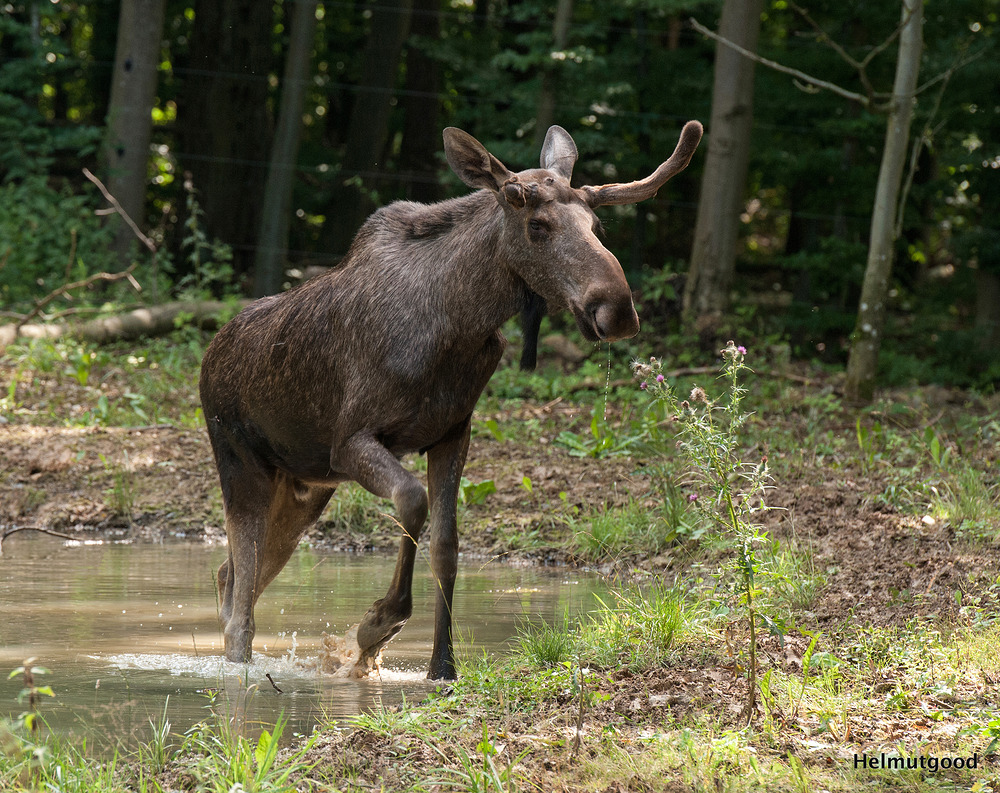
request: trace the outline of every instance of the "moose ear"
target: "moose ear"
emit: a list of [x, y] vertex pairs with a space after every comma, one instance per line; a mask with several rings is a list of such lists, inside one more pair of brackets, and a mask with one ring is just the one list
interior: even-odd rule
[[471, 187], [488, 189], [497, 192], [505, 182], [514, 175], [477, 140], [466, 132], [454, 127], [448, 127], [443, 132], [445, 154], [450, 167], [463, 182]]
[[540, 161], [542, 168], [552, 170], [570, 181], [573, 167], [578, 157], [578, 151], [575, 143], [569, 133], [559, 125], [554, 125], [549, 128], [543, 143]]

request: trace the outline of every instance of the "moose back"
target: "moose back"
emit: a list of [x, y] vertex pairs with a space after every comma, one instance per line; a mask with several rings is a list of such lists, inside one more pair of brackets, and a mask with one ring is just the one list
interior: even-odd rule
[[[362, 226], [341, 266], [288, 292], [254, 302], [220, 330], [203, 357], [200, 392], [224, 500], [228, 558], [217, 571], [226, 659], [249, 661], [255, 629], [253, 610], [258, 597], [284, 566], [307, 528], [318, 519], [338, 484], [352, 479], [376, 496], [392, 499], [403, 534], [389, 591], [365, 613], [357, 631], [361, 665], [369, 665], [411, 615], [411, 586], [417, 542], [429, 514], [431, 570], [437, 582], [434, 641], [428, 677], [454, 679], [451, 608], [458, 554], [456, 504], [468, 447], [473, 409], [501, 357], [505, 344], [500, 327], [521, 310], [540, 318], [539, 305], [571, 311], [585, 339], [609, 341], [635, 336], [640, 326], [619, 261], [598, 240], [595, 206], [642, 202], [688, 164], [702, 136], [700, 123], [687, 122], [673, 155], [650, 176], [636, 182], [574, 188], [569, 184], [578, 149], [562, 127], [550, 127], [542, 148], [540, 168], [513, 173], [469, 134], [451, 127], [443, 132], [448, 165], [475, 193], [431, 205], [399, 201], [377, 211]], [[427, 454], [427, 491], [399, 460], [413, 451]]]

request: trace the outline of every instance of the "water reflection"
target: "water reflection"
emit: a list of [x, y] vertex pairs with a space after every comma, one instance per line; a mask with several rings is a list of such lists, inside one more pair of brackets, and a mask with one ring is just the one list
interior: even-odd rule
[[[247, 689], [253, 691], [247, 718], [272, 723], [283, 710], [293, 731], [306, 732], [320, 714], [339, 720], [355, 714], [379, 698], [384, 704], [421, 696], [431, 687], [424, 677], [431, 650], [434, 588], [425, 558], [418, 560], [412, 619], [386, 650], [381, 677], [362, 681], [318, 675], [313, 668], [323, 632], [344, 633], [387, 588], [394, 559], [326, 553], [301, 547], [257, 603], [255, 659], [250, 665], [230, 664], [221, 658], [222, 638], [218, 628], [214, 571], [225, 557], [225, 549], [194, 545], [112, 544], [67, 546], [61, 539], [20, 537], [5, 543], [0, 572], [0, 679], [30, 655], [52, 672], [44, 681], [54, 688], [57, 700], [42, 705], [50, 727], [64, 734], [84, 735], [101, 745], [128, 743], [131, 736], [148, 737], [150, 720], [159, 721], [169, 696], [168, 717], [177, 732], [206, 717], [209, 704], [225, 714], [243, 705]], [[577, 573], [515, 568], [495, 562], [463, 564], [455, 592], [455, 633], [458, 653], [501, 652], [524, 618], [555, 620], [590, 609], [599, 580]], [[0, 686], [0, 714], [18, 715], [19, 680]]]

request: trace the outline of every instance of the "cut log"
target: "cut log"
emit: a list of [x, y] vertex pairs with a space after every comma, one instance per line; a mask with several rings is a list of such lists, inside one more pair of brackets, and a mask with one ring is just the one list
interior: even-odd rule
[[165, 335], [175, 329], [182, 318], [182, 324], [192, 324], [206, 328], [217, 328], [250, 301], [240, 301], [236, 304], [218, 301], [183, 301], [141, 308], [121, 315], [96, 319], [81, 323], [65, 324], [11, 324], [0, 326], [0, 353], [18, 338], [55, 338], [70, 336], [97, 343], [136, 339], [142, 337]]

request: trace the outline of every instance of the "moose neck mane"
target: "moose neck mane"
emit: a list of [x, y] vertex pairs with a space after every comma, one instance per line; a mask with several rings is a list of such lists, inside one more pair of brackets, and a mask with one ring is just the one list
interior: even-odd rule
[[387, 214], [400, 223], [413, 253], [412, 264], [423, 280], [426, 288], [435, 292], [438, 300], [449, 306], [449, 313], [462, 315], [460, 326], [476, 335], [493, 333], [512, 317], [537, 305], [537, 298], [511, 266], [503, 246], [504, 213], [491, 191], [482, 190], [460, 197], [428, 205], [400, 201], [386, 208]]

